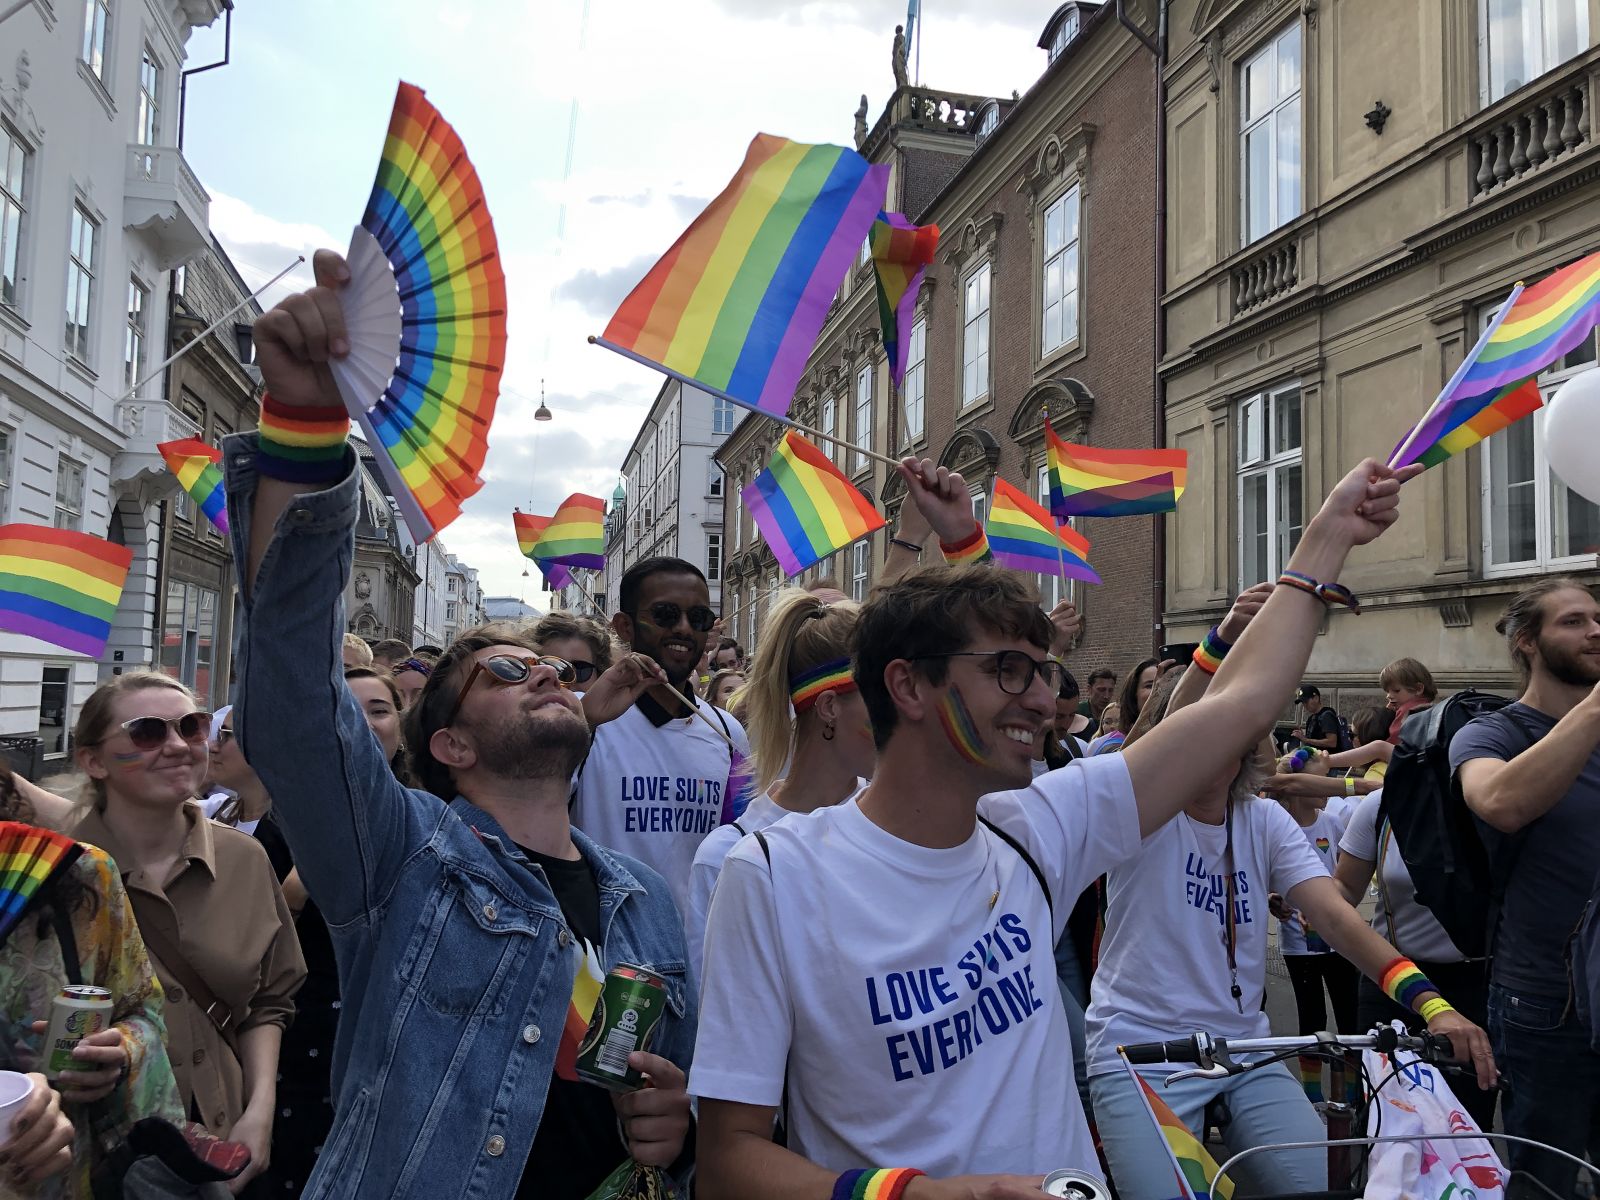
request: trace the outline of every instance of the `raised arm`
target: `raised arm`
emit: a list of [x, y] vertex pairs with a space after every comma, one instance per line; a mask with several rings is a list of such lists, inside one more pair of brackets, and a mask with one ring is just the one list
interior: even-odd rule
[[[1273, 591], [1247, 629], [1226, 656], [1200, 703], [1171, 716], [1123, 752], [1134, 784], [1142, 830], [1147, 835], [1166, 823], [1245, 756], [1274, 720], [1303, 671], [1324, 612], [1324, 602], [1298, 587], [1278, 586]], [[1397, 519], [1400, 484], [1417, 472], [1409, 467], [1398, 473], [1369, 458], [1339, 482], [1307, 527], [1287, 570], [1320, 583], [1336, 583], [1352, 548], [1372, 541]]]
[[1550, 732], [1509, 761], [1495, 757], [1472, 758], [1461, 763], [1456, 772], [1466, 802], [1476, 815], [1501, 833], [1514, 833], [1548, 812], [1569, 792], [1600, 741], [1600, 684], [1558, 721]]

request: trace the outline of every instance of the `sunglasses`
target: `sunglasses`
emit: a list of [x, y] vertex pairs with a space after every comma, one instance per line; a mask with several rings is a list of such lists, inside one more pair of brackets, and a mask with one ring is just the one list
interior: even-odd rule
[[211, 713], [196, 711], [177, 718], [163, 718], [152, 716], [138, 717], [122, 723], [119, 728], [126, 733], [134, 747], [142, 751], [156, 750], [163, 746], [168, 739], [170, 731], [175, 729], [182, 740], [191, 744], [204, 744], [209, 740]]
[[578, 660], [568, 660], [568, 664], [573, 670], [575, 683], [586, 683], [592, 680], [599, 672], [594, 663]]
[[228, 728], [220, 728], [217, 733], [214, 740], [219, 747], [228, 744], [234, 739], [235, 731]]
[[549, 667], [555, 671], [557, 681], [564, 689], [579, 681], [578, 673], [571, 662], [552, 656], [529, 656], [493, 655], [486, 659], [477, 661], [458, 694], [445, 724], [446, 728], [453, 723], [465, 698], [480, 675], [485, 676], [493, 686], [512, 686], [528, 681], [535, 667]]
[[[665, 630], [674, 629], [685, 616], [685, 610], [674, 602], [660, 601], [651, 605], [648, 610], [648, 621], [656, 627]], [[717, 619], [715, 612], [707, 606], [699, 605], [687, 609], [687, 620], [692, 631], [703, 633], [709, 632], [715, 624]]]

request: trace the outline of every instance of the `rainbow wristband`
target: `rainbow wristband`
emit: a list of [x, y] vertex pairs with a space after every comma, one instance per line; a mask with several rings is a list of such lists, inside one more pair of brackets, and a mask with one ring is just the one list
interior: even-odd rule
[[985, 530], [979, 524], [969, 536], [954, 543], [940, 542], [940, 548], [947, 564], [954, 565], [969, 565], [990, 560], [992, 556]]
[[1450, 1003], [1441, 996], [1436, 995], [1422, 1004], [1419, 1015], [1425, 1023], [1430, 1023], [1437, 1016], [1443, 1013], [1456, 1011]]
[[907, 1168], [891, 1169], [851, 1169], [840, 1175], [834, 1185], [830, 1200], [899, 1200], [913, 1178], [925, 1175], [921, 1170]]
[[1213, 627], [1205, 636], [1192, 655], [1192, 660], [1197, 667], [1208, 675], [1214, 675], [1219, 668], [1227, 652], [1232, 648], [1232, 644], [1221, 639], [1218, 627]]
[[257, 468], [260, 474], [282, 481], [300, 483], [327, 483], [338, 479], [344, 474], [344, 455], [350, 427], [349, 417], [343, 406], [289, 406], [280, 404], [268, 394], [262, 400], [257, 453]]
[[1419, 1004], [1421, 996], [1430, 992], [1437, 993], [1437, 989], [1412, 961], [1403, 957], [1398, 957], [1384, 969], [1379, 982], [1383, 991], [1401, 1007], [1420, 1014]]

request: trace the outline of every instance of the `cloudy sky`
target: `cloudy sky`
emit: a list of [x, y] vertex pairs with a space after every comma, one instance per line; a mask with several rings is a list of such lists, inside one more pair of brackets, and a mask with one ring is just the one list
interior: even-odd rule
[[[422, 86], [461, 136], [484, 183], [508, 277], [510, 346], [506, 378], [481, 491], [443, 536], [448, 548], [480, 571], [490, 594], [520, 594], [525, 583], [508, 516], [513, 505], [546, 513], [572, 490], [609, 496], [630, 441], [662, 380], [654, 373], [584, 341], [733, 172], [755, 132], [849, 144], [859, 96], [867, 92], [874, 120], [892, 89], [889, 55], [894, 25], [905, 20], [905, 0], [429, 0], [237, 0], [231, 65], [190, 80], [185, 153], [212, 195], [211, 225], [247, 279], [259, 284], [315, 246], [344, 246], [365, 205], [398, 78]], [[921, 78], [930, 85], [993, 96], [1026, 90], [1045, 65], [1036, 43], [1054, 0], [922, 0]], [[221, 56], [220, 22], [189, 43], [191, 65]], [[555, 420], [534, 426], [541, 379]]]

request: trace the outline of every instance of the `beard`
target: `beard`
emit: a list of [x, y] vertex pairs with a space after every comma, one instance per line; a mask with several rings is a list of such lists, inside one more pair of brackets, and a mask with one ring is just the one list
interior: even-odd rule
[[468, 726], [476, 743], [479, 764], [487, 771], [503, 778], [524, 780], [569, 779], [586, 756], [590, 742], [590, 733], [585, 719], [565, 706], [546, 705], [531, 712], [513, 714], [493, 722]]
[[1555, 679], [1564, 684], [1577, 687], [1591, 687], [1600, 682], [1600, 665], [1580, 652], [1568, 650], [1548, 644], [1541, 636], [1537, 641], [1537, 650], [1545, 668]]

